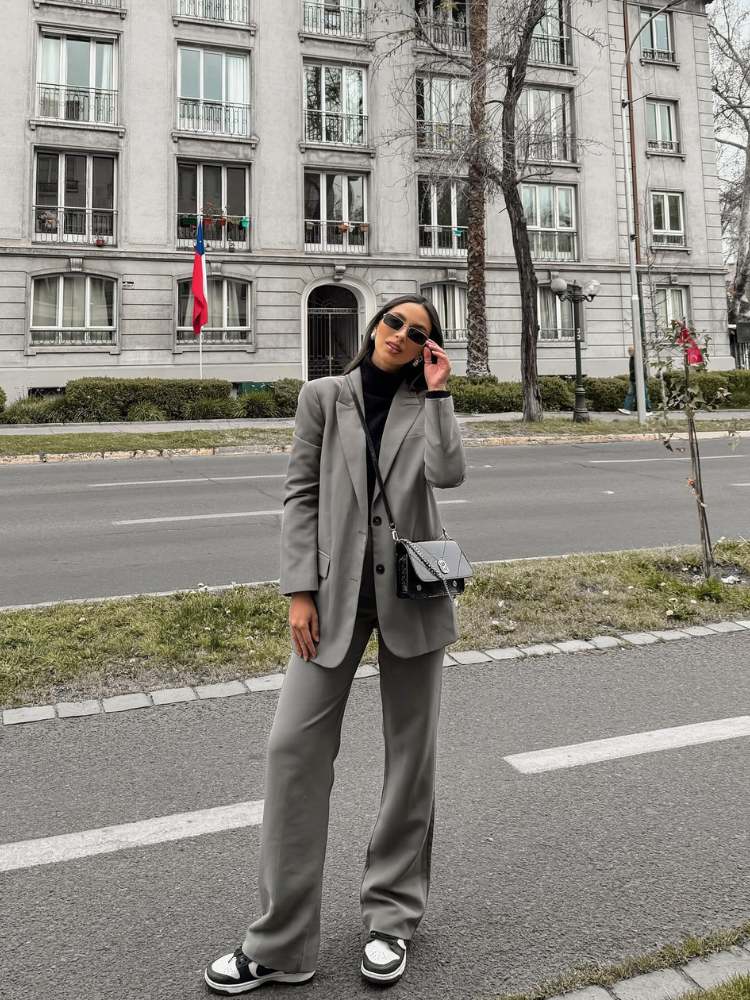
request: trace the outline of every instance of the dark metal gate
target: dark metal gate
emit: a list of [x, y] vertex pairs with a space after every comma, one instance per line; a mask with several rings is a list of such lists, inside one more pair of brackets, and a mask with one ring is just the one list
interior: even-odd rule
[[333, 288], [329, 286], [313, 290], [310, 296], [307, 313], [308, 341], [308, 380], [330, 375], [340, 374], [358, 351], [359, 345], [358, 317], [359, 312], [354, 295], [345, 288]]

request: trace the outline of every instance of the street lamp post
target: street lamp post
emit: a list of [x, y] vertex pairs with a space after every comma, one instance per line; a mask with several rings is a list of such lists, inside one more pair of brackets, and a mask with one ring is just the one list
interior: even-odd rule
[[550, 283], [550, 287], [561, 301], [570, 301], [573, 306], [576, 379], [575, 398], [573, 417], [574, 422], [586, 422], [591, 419], [587, 408], [582, 370], [580, 306], [583, 301], [592, 301], [598, 292], [600, 285], [598, 281], [592, 280], [582, 287], [575, 281], [569, 283], [560, 276], [556, 276]]

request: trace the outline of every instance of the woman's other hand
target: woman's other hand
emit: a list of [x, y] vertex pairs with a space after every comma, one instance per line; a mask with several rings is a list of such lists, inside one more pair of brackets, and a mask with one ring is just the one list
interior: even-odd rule
[[[451, 371], [451, 365], [450, 360], [445, 350], [432, 340], [428, 340], [423, 349], [423, 365], [425, 381], [429, 390], [445, 390], [447, 386], [447, 381]], [[435, 356], [435, 364], [431, 360], [431, 354]]]
[[294, 650], [298, 655], [307, 660], [314, 656], [316, 652], [314, 644], [319, 642], [319, 624], [317, 608], [310, 591], [301, 591], [292, 595], [289, 613], [289, 620]]

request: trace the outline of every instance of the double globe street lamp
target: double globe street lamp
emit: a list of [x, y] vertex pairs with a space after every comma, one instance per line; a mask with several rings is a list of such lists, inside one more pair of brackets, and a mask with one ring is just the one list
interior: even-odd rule
[[580, 306], [583, 301], [592, 301], [600, 289], [600, 283], [593, 279], [589, 281], [582, 287], [575, 281], [569, 282], [559, 275], [551, 279], [550, 285], [551, 289], [561, 301], [568, 301], [572, 303], [573, 309], [576, 377], [575, 398], [573, 417], [574, 422], [586, 422], [591, 419], [587, 407], [583, 380], [581, 356], [581, 335]]

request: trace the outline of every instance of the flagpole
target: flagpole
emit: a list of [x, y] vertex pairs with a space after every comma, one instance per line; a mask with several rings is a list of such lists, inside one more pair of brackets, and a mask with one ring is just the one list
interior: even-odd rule
[[[203, 381], [202, 343], [203, 339], [203, 325], [201, 325], [199, 333], [199, 380]], [[203, 258], [203, 262], [204, 284], [207, 273], [207, 254], [204, 247]]]

